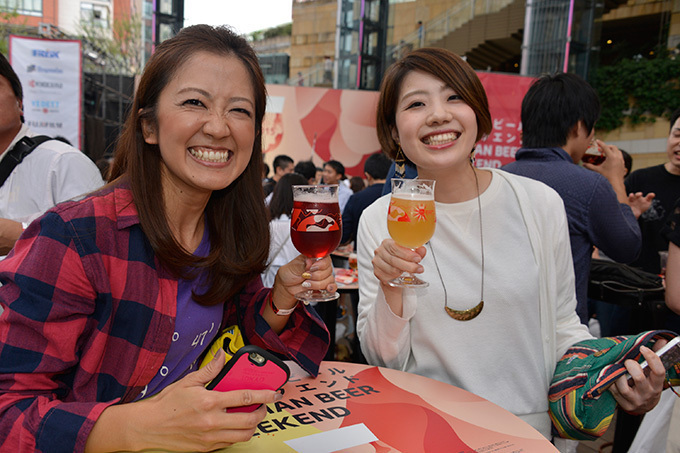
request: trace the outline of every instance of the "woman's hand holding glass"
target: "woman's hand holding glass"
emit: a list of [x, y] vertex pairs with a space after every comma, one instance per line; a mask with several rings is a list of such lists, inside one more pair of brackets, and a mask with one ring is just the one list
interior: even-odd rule
[[[291, 239], [296, 249], [315, 263], [300, 275], [306, 279], [311, 278], [311, 274], [319, 264], [321, 260], [328, 257], [332, 251], [338, 247], [342, 234], [342, 221], [338, 201], [338, 185], [293, 185], [293, 191], [294, 205], [291, 220]], [[306, 290], [296, 293], [296, 298], [306, 303], [336, 300], [340, 296], [335, 290], [329, 291], [323, 287], [314, 286], [311, 281], [307, 280], [301, 284]]]
[[[425, 244], [434, 234], [436, 223], [436, 219], [434, 199], [434, 180], [414, 179], [392, 179], [392, 193], [387, 216], [388, 231], [393, 240], [398, 244], [414, 251]], [[427, 287], [428, 283], [414, 276], [412, 272], [405, 270], [401, 275], [387, 282], [391, 287]]]
[[426, 253], [426, 248], [423, 246], [413, 249], [407, 248], [399, 245], [394, 239], [389, 238], [383, 240], [379, 247], [375, 250], [372, 262], [374, 274], [382, 284], [391, 286], [389, 282], [399, 277], [405, 272], [413, 274], [422, 273], [424, 269], [420, 262]]
[[300, 255], [279, 269], [276, 276], [272, 291], [272, 296], [278, 308], [284, 309], [292, 307], [296, 304], [299, 299], [295, 296], [299, 293], [311, 289], [323, 289], [332, 294], [336, 292], [337, 288], [334, 277], [331, 257], [327, 256], [320, 259], [309, 258], [302, 255]]

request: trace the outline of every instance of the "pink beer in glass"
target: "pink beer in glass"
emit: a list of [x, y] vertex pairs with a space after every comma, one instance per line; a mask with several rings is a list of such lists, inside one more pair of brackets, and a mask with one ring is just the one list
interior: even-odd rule
[[[338, 202], [337, 185], [294, 185], [293, 190], [294, 204], [291, 219], [291, 240], [298, 251], [308, 257], [318, 260], [328, 255], [339, 246], [342, 234], [342, 221]], [[306, 302], [314, 302], [334, 300], [339, 297], [338, 292], [330, 293], [325, 290], [308, 290], [296, 294], [297, 298]]]

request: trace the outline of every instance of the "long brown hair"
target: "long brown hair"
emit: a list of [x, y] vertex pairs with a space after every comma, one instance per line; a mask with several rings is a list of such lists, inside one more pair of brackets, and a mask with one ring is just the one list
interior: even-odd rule
[[397, 156], [398, 145], [391, 132], [396, 128], [396, 110], [403, 80], [411, 71], [420, 71], [437, 77], [454, 90], [475, 113], [477, 122], [477, 131], [476, 142], [491, 132], [492, 124], [486, 93], [482, 84], [471, 66], [457, 55], [447, 50], [439, 48], [421, 48], [411, 52], [389, 67], [381, 83], [380, 94], [377, 111], [377, 135], [383, 151], [393, 159]]
[[[237, 294], [251, 279], [257, 277], [265, 268], [269, 250], [269, 232], [261, 185], [262, 157], [261, 129], [266, 103], [266, 90], [262, 73], [255, 53], [247, 42], [227, 28], [198, 25], [182, 29], [176, 36], [161, 43], [147, 64], [139, 84], [130, 113], [118, 142], [109, 180], [125, 181], [129, 183], [139, 215], [141, 226], [157, 256], [164, 266], [176, 276], [190, 278], [195, 268], [208, 268], [210, 286], [206, 293], [194, 296], [195, 300], [205, 306], [221, 303]], [[159, 146], [145, 143], [142, 130], [142, 119], [157, 127], [157, 108], [160, 95], [180, 65], [201, 50], [222, 56], [234, 56], [242, 62], [250, 75], [255, 97], [255, 139], [250, 161], [242, 174], [228, 187], [213, 192], [205, 209], [210, 242], [210, 253], [206, 258], [197, 257], [182, 247], [172, 235], [165, 212], [161, 187], [161, 156]]]
[[292, 185], [307, 185], [309, 180], [299, 173], [294, 172], [283, 175], [276, 184], [272, 193], [268, 208], [269, 209], [270, 221], [277, 219], [283, 214], [290, 216], [292, 214], [294, 202]]

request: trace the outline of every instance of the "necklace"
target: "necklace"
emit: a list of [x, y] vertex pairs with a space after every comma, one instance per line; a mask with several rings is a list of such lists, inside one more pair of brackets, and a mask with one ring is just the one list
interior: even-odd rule
[[480, 237], [481, 259], [481, 279], [480, 302], [474, 307], [463, 310], [456, 310], [448, 307], [447, 305], [448, 299], [446, 285], [444, 283], [440, 269], [437, 262], [435, 253], [431, 241], [429, 243], [433, 258], [435, 262], [437, 272], [444, 291], [445, 301], [445, 310], [449, 316], [456, 320], [465, 321], [472, 320], [480, 314], [484, 306], [484, 247], [482, 223], [482, 213], [478, 178], [475, 170], [473, 169], [476, 184], [479, 215]]

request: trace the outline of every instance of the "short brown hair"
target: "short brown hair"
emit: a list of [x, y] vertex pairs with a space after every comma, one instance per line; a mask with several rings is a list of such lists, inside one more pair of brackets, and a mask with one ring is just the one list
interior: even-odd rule
[[[160, 44], [145, 67], [129, 114], [118, 142], [110, 176], [113, 185], [123, 180], [129, 183], [143, 230], [160, 261], [175, 275], [186, 277], [191, 268], [207, 268], [210, 276], [210, 288], [205, 294], [194, 295], [195, 301], [207, 305], [221, 303], [237, 294], [250, 280], [258, 276], [265, 268], [269, 250], [269, 232], [262, 188], [262, 142], [261, 131], [266, 102], [266, 88], [256, 54], [244, 38], [225, 27], [214, 27], [206, 25], [196, 25], [183, 29], [175, 36]], [[250, 77], [255, 98], [255, 140], [250, 160], [245, 170], [230, 186], [213, 192], [205, 209], [210, 240], [210, 254], [205, 258], [197, 257], [181, 247], [172, 234], [166, 216], [161, 187], [161, 155], [158, 145], [145, 143], [141, 122], [147, 121], [157, 128], [157, 109], [160, 95], [182, 64], [202, 50], [220, 56], [233, 56], [243, 64]]]
[[396, 128], [396, 110], [403, 80], [411, 71], [421, 71], [439, 78], [455, 91], [474, 112], [477, 120], [477, 141], [491, 132], [492, 124], [486, 93], [481, 82], [469, 64], [455, 54], [447, 50], [439, 48], [421, 48], [411, 52], [388, 68], [381, 83], [376, 122], [378, 139], [384, 152], [394, 160], [399, 146], [392, 136], [392, 130]]

